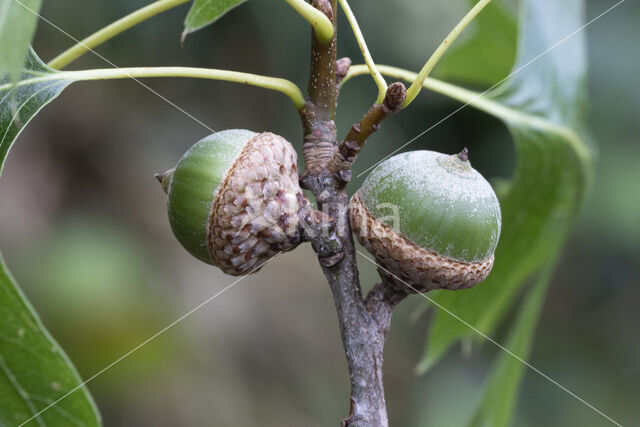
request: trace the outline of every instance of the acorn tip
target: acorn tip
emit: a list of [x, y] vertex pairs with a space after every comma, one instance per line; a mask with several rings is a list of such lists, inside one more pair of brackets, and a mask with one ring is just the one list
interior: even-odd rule
[[458, 154], [458, 156], [463, 162], [467, 162], [469, 159], [469, 151], [467, 147], [464, 147], [462, 151]]

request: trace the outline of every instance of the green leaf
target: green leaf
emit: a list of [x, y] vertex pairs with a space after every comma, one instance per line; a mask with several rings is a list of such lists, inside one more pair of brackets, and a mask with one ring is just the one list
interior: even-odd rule
[[530, 352], [538, 318], [541, 312], [552, 271], [550, 265], [542, 273], [536, 284], [529, 292], [510, 330], [505, 347], [513, 354], [503, 352], [499, 355], [483, 393], [483, 397], [470, 424], [470, 427], [508, 427], [511, 423], [511, 419], [516, 405], [518, 393], [518, 387], [526, 368], [525, 364], [514, 356], [527, 361]]
[[[81, 380], [71, 362], [44, 327], [17, 284], [10, 275], [0, 256], [0, 425], [18, 425], [24, 422], [67, 393], [79, 386], [79, 389], [31, 421], [28, 425], [50, 426], [101, 426], [99, 413], [86, 387], [80, 387]], [[29, 50], [19, 81], [13, 85], [10, 75], [6, 73], [0, 76], [0, 173], [10, 148], [22, 129], [38, 111], [53, 99], [69, 84], [74, 80], [62, 73], [55, 72], [39, 60], [33, 51]]]
[[74, 81], [67, 74], [58, 72], [48, 67], [38, 58], [34, 51], [30, 49], [20, 76], [20, 81], [15, 84], [11, 83], [10, 76], [6, 74], [0, 75], [0, 174], [2, 171], [5, 159], [13, 143], [24, 127], [42, 108], [59, 95], [62, 90]]
[[184, 24], [184, 29], [182, 35], [182, 39], [183, 43], [187, 35], [200, 29], [214, 22], [230, 10], [238, 6], [247, 0], [195, 0], [190, 9], [186, 17]]
[[[494, 0], [481, 12], [468, 30], [471, 35], [463, 35], [464, 39], [452, 46], [450, 50], [442, 59], [436, 69], [436, 76], [443, 79], [485, 87], [489, 87], [507, 77], [516, 59], [517, 20], [512, 7], [498, 0]], [[470, 0], [469, 4], [474, 5], [478, 0]]]
[[77, 388], [78, 389], [25, 425], [32, 426], [101, 426], [99, 413], [91, 396], [85, 386], [79, 387], [82, 382], [78, 374], [67, 356], [47, 331], [15, 281], [11, 276], [0, 255], [0, 425], [15, 426], [25, 422], [58, 399]]
[[22, 0], [18, 2], [14, 0], [0, 0], [0, 75], [8, 74], [10, 77], [10, 81], [15, 82], [19, 77], [21, 70], [35, 31], [38, 18], [38, 13], [41, 6], [41, 0]]
[[[471, 92], [451, 86], [448, 90], [454, 98], [471, 100], [471, 105], [503, 120], [513, 134], [517, 156], [516, 171], [506, 195], [502, 198], [503, 232], [496, 252], [494, 270], [484, 283], [463, 292], [440, 292], [434, 296], [437, 302], [489, 336], [510, 307], [526, 280], [556, 257], [580, 207], [592, 169], [591, 152], [587, 147], [584, 126], [586, 91], [585, 87], [586, 61], [584, 32], [577, 34], [533, 62], [529, 62], [583, 25], [583, 0], [523, 0], [518, 59], [515, 70], [525, 67], [488, 97], [478, 97]], [[423, 359], [416, 369], [422, 374], [439, 360], [453, 344], [476, 333], [443, 311], [436, 311]]]

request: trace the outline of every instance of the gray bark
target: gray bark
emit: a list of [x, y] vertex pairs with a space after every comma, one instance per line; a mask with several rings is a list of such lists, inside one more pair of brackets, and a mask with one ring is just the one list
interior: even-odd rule
[[[373, 287], [365, 300], [361, 291], [349, 218], [346, 185], [350, 178], [350, 171], [343, 167], [329, 168], [334, 156], [339, 152], [334, 117], [338, 94], [338, 83], [346, 74], [350, 61], [346, 58], [336, 61], [337, 35], [329, 42], [321, 45], [312, 34], [312, 49], [307, 103], [300, 113], [304, 131], [304, 153], [306, 169], [300, 180], [303, 187], [311, 191], [317, 200], [321, 214], [317, 212], [305, 222], [305, 237], [312, 243], [332, 292], [338, 316], [351, 384], [348, 415], [342, 422], [343, 427], [388, 426], [382, 371], [384, 345], [393, 309], [407, 294], [382, 281]], [[374, 105], [350, 133], [357, 141], [357, 151], [364, 145], [365, 139], [377, 129], [381, 121], [399, 109], [407, 91], [395, 84], [382, 105]], [[313, 0], [312, 4], [327, 15], [335, 25], [337, 13], [337, 0]], [[342, 143], [345, 161], [352, 162], [357, 152], [353, 152]]]

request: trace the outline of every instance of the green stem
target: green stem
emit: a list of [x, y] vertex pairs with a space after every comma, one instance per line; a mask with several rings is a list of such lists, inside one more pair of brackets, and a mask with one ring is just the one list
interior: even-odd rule
[[383, 77], [376, 67], [376, 66], [366, 44], [364, 37], [359, 27], [356, 19], [347, 1], [348, 0], [339, 0], [340, 4], [343, 9], [349, 23], [355, 36], [366, 64], [372, 77], [378, 88], [378, 96], [376, 102], [377, 104], [381, 104], [385, 97], [387, 89], [387, 84]]
[[284, 0], [291, 6], [311, 25], [318, 40], [322, 43], [326, 43], [333, 39], [334, 32], [334, 28], [332, 23], [328, 17], [321, 11], [311, 5], [304, 0]]
[[425, 80], [431, 72], [437, 63], [452, 44], [462, 32], [484, 8], [492, 0], [480, 0], [465, 16], [454, 28], [434, 52], [425, 64], [411, 85], [407, 90], [407, 96], [403, 106], [405, 107], [413, 101], [420, 91]]
[[[97, 69], [77, 71], [66, 71], [48, 74], [20, 81], [14, 86], [20, 86], [54, 80], [63, 80], [67, 79], [73, 81], [102, 80], [132, 78], [167, 77], [177, 77], [211, 79], [245, 84], [281, 92], [289, 97], [298, 110], [303, 109], [305, 102], [304, 97], [298, 86], [286, 79], [264, 76], [241, 72], [215, 69], [209, 69], [189, 67], [132, 67], [128, 68]], [[13, 85], [9, 83], [0, 86], [0, 90], [7, 89]]]
[[[488, 97], [483, 94], [432, 78], [426, 78], [423, 83], [423, 87], [485, 112], [508, 123], [515, 125], [524, 125], [528, 127], [556, 133], [563, 136], [573, 147], [583, 161], [588, 162], [591, 155], [580, 138], [572, 129], [537, 116], [511, 108]], [[386, 65], [377, 65], [382, 74], [395, 79], [407, 81], [415, 81], [419, 74], [408, 70]], [[351, 66], [346, 77], [341, 81], [340, 85], [354, 77], [368, 74], [368, 69], [365, 64]]]
[[190, 1], [191, 0], [159, 0], [133, 12], [107, 26], [79, 42], [50, 61], [47, 66], [56, 69], [61, 69], [101, 44], [117, 35], [134, 26], [160, 13]]

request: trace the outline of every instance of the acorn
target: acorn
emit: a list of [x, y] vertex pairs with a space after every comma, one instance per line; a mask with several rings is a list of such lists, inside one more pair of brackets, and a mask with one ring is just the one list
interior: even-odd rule
[[383, 268], [379, 270], [399, 286], [407, 290], [407, 285], [419, 292], [440, 289], [454, 290], [468, 288], [481, 282], [490, 274], [501, 229], [501, 214], [498, 198], [489, 183], [470, 165], [467, 148], [459, 155], [447, 155], [431, 151], [415, 151], [393, 156], [376, 167], [350, 201], [350, 217], [352, 228], [359, 242], [372, 253]]
[[247, 130], [234, 129], [217, 132], [206, 137], [194, 145], [184, 154], [175, 167], [163, 174], [156, 175], [168, 196], [167, 206], [170, 224], [174, 234], [187, 251], [200, 260], [218, 267], [227, 274], [241, 275], [255, 272], [269, 259], [280, 252], [292, 250], [302, 242], [303, 234], [300, 217], [311, 208], [298, 183], [297, 155], [292, 145], [282, 137], [269, 132], [257, 133]]

